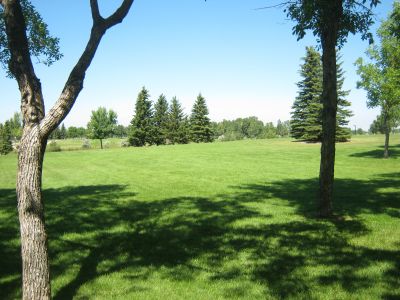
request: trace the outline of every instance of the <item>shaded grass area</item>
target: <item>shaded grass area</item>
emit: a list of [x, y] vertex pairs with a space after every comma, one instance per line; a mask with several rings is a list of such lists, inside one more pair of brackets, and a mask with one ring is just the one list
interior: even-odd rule
[[[376, 149], [363, 152], [357, 153], [352, 154], [353, 157], [358, 157], [377, 158], [383, 158], [384, 152], [384, 148], [383, 146], [379, 146], [380, 149]], [[392, 158], [396, 159], [396, 158], [400, 157], [400, 143], [399, 145], [395, 145], [389, 146], [389, 157]]]
[[[49, 236], [53, 297], [59, 299], [280, 299], [397, 299], [400, 295], [400, 176], [397, 160], [380, 160], [369, 157], [356, 157], [351, 154], [368, 151], [379, 146], [366, 139], [338, 147], [338, 177], [335, 183], [335, 209], [337, 216], [330, 220], [321, 220], [314, 217], [317, 182], [315, 171], [318, 161], [318, 147], [284, 141], [247, 141], [206, 145], [196, 145], [65, 153], [53, 153], [46, 158], [44, 195]], [[12, 174], [0, 175], [0, 299], [20, 298], [20, 264], [17, 216]], [[15, 163], [9, 160], [0, 162], [10, 167]]]
[[[151, 202], [139, 201], [135, 193], [127, 193], [122, 185], [79, 186], [45, 190], [46, 198], [53, 199], [47, 210], [55, 299], [71, 299], [78, 294], [80, 288], [88, 284], [82, 295], [95, 295], [102, 284], [92, 283], [103, 276], [113, 281], [116, 273], [123, 277], [120, 288], [124, 289], [124, 297], [144, 297], [151, 295], [153, 288], [145, 284], [148, 279], [154, 283], [153, 272], [170, 281], [192, 285], [196, 279], [221, 286], [216, 296], [223, 298], [242, 298], [262, 297], [318, 299], [328, 291], [328, 297], [346, 298], [356, 294], [362, 298], [382, 298], [391, 299], [400, 296], [400, 251], [397, 244], [390, 250], [354, 244], [351, 238], [370, 234], [371, 229], [358, 216], [361, 212], [393, 216], [393, 211], [399, 211], [399, 193], [379, 193], [382, 187], [399, 187], [399, 174], [391, 174], [373, 181], [363, 181], [343, 179], [337, 181], [338, 199], [344, 218], [327, 221], [312, 218], [313, 204], [311, 195], [315, 189], [315, 180], [290, 180], [262, 185], [255, 184], [236, 187], [237, 192], [227, 195], [219, 195], [212, 199], [199, 197], [180, 197]], [[9, 281], [3, 281], [0, 287], [4, 299], [14, 294], [19, 284], [19, 254], [11, 240], [15, 239], [17, 229], [13, 217], [10, 223], [1, 225], [1, 278], [8, 277]], [[286, 220], [272, 211], [261, 212], [258, 206], [266, 204], [274, 198], [285, 200], [297, 209], [298, 217], [289, 213]], [[14, 190], [0, 190], [2, 198], [14, 198]], [[3, 203], [2, 209], [14, 210]], [[114, 295], [105, 291], [104, 297]]]

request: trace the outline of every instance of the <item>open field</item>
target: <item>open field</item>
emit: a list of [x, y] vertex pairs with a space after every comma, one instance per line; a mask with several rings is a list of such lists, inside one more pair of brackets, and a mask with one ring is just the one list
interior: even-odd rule
[[[395, 134], [392, 139], [391, 159], [381, 159], [383, 136], [354, 137], [352, 142], [337, 145], [335, 208], [338, 217], [333, 220], [321, 220], [314, 218], [319, 162], [319, 144], [292, 143], [289, 139], [260, 140], [136, 148], [114, 148], [102, 150], [58, 152], [46, 153], [43, 181], [49, 239], [53, 298], [58, 299], [324, 299], [399, 299], [400, 293], [400, 136]], [[0, 299], [20, 298], [20, 263], [15, 190], [16, 154], [0, 157]]]

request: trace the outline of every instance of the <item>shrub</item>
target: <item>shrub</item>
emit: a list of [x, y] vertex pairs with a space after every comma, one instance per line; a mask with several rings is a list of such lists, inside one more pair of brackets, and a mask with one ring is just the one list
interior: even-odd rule
[[90, 143], [88, 139], [84, 139], [83, 141], [82, 148], [85, 149], [90, 149], [91, 147]]
[[128, 141], [122, 141], [121, 143], [121, 147], [129, 147], [130, 145]]
[[47, 146], [47, 151], [52, 152], [59, 152], [61, 151], [61, 147], [54, 141], [51, 141]]

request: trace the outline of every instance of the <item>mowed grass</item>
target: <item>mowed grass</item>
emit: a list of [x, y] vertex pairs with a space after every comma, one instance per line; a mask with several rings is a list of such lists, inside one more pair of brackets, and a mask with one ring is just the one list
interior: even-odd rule
[[[381, 159], [383, 136], [354, 137], [351, 143], [337, 144], [335, 196], [335, 210], [337, 217], [331, 220], [321, 220], [314, 217], [318, 181], [320, 145], [293, 142], [288, 139], [254, 140], [220, 143], [46, 153], [44, 166], [43, 183], [49, 239], [53, 298], [58, 299], [355, 299], [399, 299], [400, 292], [400, 138], [395, 134], [392, 139], [392, 159]], [[15, 188], [16, 154], [0, 157], [0, 299], [20, 298], [21, 270]]]

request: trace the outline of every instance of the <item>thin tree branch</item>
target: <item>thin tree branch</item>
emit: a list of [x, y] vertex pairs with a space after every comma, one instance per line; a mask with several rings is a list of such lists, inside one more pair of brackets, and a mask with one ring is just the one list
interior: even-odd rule
[[109, 17], [105, 19], [105, 24], [107, 29], [117, 24], [122, 22], [122, 21], [125, 17], [134, 1], [135, 0], [124, 0], [120, 7]]
[[289, 4], [295, 3], [295, 1], [285, 1], [287, 2], [283, 2], [278, 4], [262, 7], [253, 9], [256, 10], [261, 10], [275, 8], [280, 8], [285, 6]]
[[96, 0], [90, 0], [90, 4], [91, 8], [92, 17], [94, 24], [100, 23], [103, 19], [100, 14], [99, 10], [98, 1]]
[[91, 0], [91, 4], [92, 16], [94, 21], [89, 40], [84, 51], [79, 60], [71, 72], [67, 81], [59, 98], [49, 112], [44, 118], [40, 124], [40, 128], [42, 136], [48, 136], [52, 130], [56, 128], [68, 114], [75, 102], [82, 88], [86, 72], [92, 61], [102, 38], [108, 29], [122, 21], [129, 11], [134, 1], [135, 0], [125, 0], [121, 5], [109, 18], [105, 19], [101, 18], [98, 8], [97, 0]]

